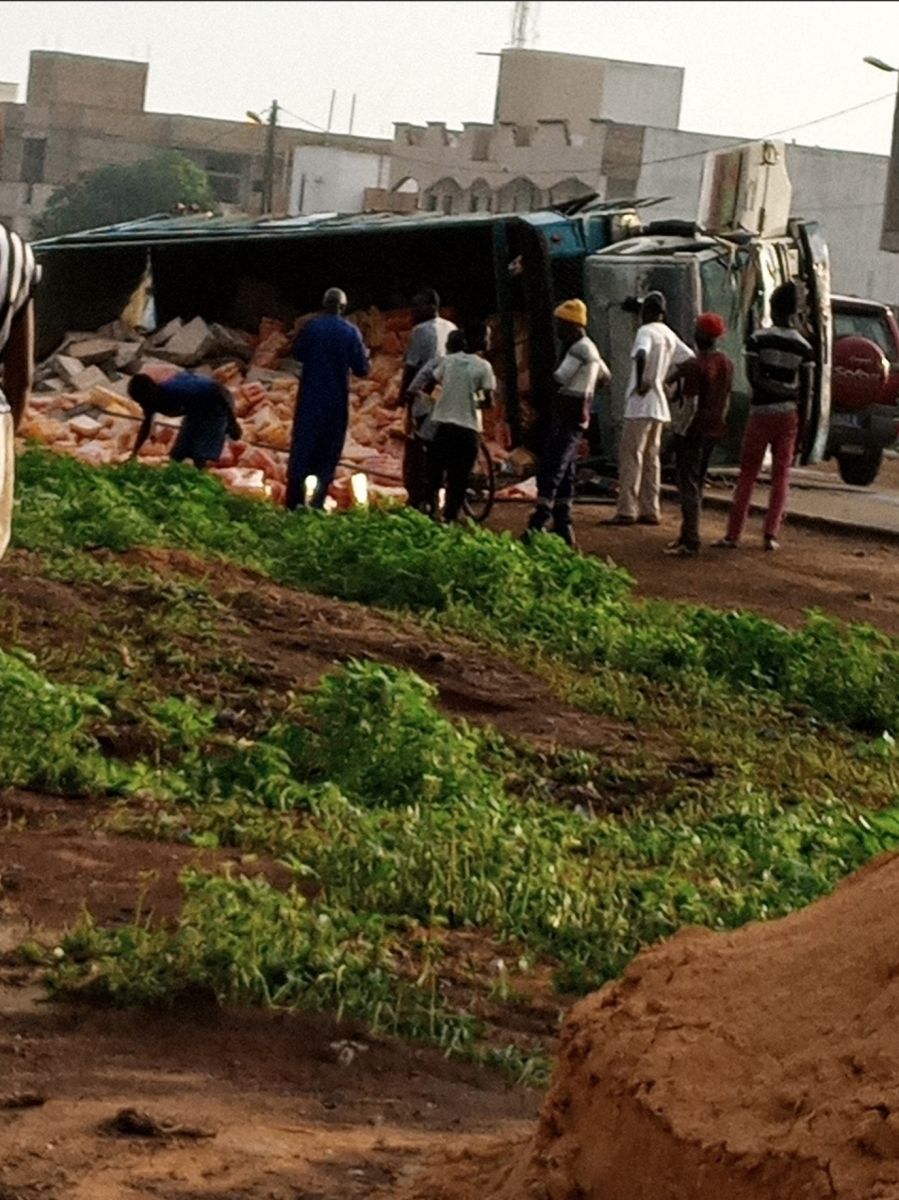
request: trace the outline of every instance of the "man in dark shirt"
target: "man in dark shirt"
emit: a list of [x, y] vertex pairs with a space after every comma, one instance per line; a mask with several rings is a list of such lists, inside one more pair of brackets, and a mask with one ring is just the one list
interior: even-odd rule
[[347, 306], [347, 296], [339, 289], [331, 287], [323, 297], [323, 314], [306, 324], [297, 337], [293, 351], [294, 356], [302, 366], [288, 467], [286, 505], [290, 509], [306, 506], [305, 481], [310, 475], [316, 482], [311, 502], [313, 507], [322, 508], [337, 467], [346, 436], [349, 414], [349, 374], [364, 378], [369, 372], [369, 357], [358, 328], [343, 317]]
[[672, 380], [680, 383], [687, 401], [694, 408], [686, 428], [675, 430], [675, 454], [682, 515], [682, 527], [678, 539], [667, 547], [667, 553], [680, 557], [693, 557], [699, 552], [701, 542], [699, 525], [704, 487], [710, 459], [715, 446], [726, 434], [726, 418], [732, 389], [734, 369], [730, 358], [716, 347], [717, 340], [727, 331], [725, 321], [717, 313], [703, 313], [697, 318], [694, 334], [696, 355], [676, 369]]
[[173, 461], [191, 460], [200, 469], [220, 459], [226, 437], [240, 438], [240, 429], [235, 417], [231, 395], [223, 385], [213, 379], [182, 371], [161, 383], [144, 374], [135, 374], [128, 386], [129, 395], [143, 408], [144, 416], [131, 457], [135, 459], [148, 437], [156, 414], [184, 418], [170, 455]]
[[814, 352], [809, 342], [790, 325], [796, 314], [798, 301], [796, 285], [791, 281], [777, 288], [771, 296], [772, 327], [753, 333], [746, 344], [747, 374], [752, 391], [750, 413], [743, 439], [740, 473], [730, 513], [726, 536], [715, 545], [730, 549], [737, 548], [746, 521], [753, 490], [768, 447], [772, 450], [772, 467], [769, 503], [764, 528], [764, 546], [767, 551], [778, 550], [777, 539], [786, 509], [790, 468], [794, 459], [802, 418], [808, 412], [814, 375]]

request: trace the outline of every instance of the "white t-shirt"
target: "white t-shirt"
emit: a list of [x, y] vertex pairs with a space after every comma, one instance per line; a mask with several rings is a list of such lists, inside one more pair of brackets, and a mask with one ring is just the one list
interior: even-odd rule
[[442, 357], [445, 353], [448, 334], [457, 328], [454, 323], [438, 316], [433, 319], [419, 323], [413, 328], [405, 357], [405, 365], [420, 369], [433, 359]]
[[564, 358], [554, 373], [554, 379], [559, 384], [562, 394], [581, 401], [583, 406], [583, 425], [589, 424], [590, 412], [597, 386], [605, 382], [611, 377], [611, 373], [595, 345], [586, 335], [568, 347]]
[[[664, 387], [665, 381], [671, 369], [694, 357], [694, 353], [664, 321], [653, 321], [640, 327], [636, 335], [631, 352], [631, 368], [626, 397], [624, 419], [643, 418], [670, 422], [670, 411]], [[650, 383], [650, 390], [643, 396], [636, 391], [636, 365], [634, 361], [641, 350], [646, 353], [646, 361], [643, 372], [643, 381]]]
[[496, 385], [493, 369], [486, 360], [476, 355], [465, 352], [458, 352], [449, 355], [439, 362], [434, 371], [434, 377], [442, 386], [440, 396], [435, 406], [431, 419], [436, 424], [454, 424], [480, 432], [483, 426], [478, 401], [484, 391], [493, 390]]

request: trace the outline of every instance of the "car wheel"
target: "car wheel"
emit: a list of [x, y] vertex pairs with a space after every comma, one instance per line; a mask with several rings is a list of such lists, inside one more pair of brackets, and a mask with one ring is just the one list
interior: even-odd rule
[[882, 463], [882, 449], [864, 451], [862, 454], [849, 454], [837, 452], [836, 456], [841, 478], [845, 483], [855, 486], [868, 486], [873, 483], [877, 476]]

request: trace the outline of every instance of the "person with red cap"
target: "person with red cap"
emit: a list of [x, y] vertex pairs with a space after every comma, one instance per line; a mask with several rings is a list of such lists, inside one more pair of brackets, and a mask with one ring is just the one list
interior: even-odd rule
[[694, 557], [700, 550], [700, 518], [704, 486], [710, 459], [715, 446], [726, 434], [726, 420], [733, 383], [734, 367], [730, 358], [715, 346], [726, 331], [726, 323], [719, 314], [708, 312], [697, 317], [694, 330], [695, 356], [676, 368], [671, 377], [672, 382], [679, 383], [683, 400], [679, 410], [672, 413], [672, 424], [674, 429], [677, 478], [682, 514], [681, 532], [677, 540], [669, 545], [667, 553], [682, 557]]

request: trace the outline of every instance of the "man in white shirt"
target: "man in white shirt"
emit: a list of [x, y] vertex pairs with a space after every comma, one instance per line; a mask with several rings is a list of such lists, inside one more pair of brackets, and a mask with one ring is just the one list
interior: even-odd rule
[[641, 309], [641, 326], [636, 335], [631, 354], [631, 371], [626, 397], [624, 420], [619, 449], [619, 497], [616, 516], [606, 523], [620, 525], [659, 525], [660, 465], [659, 454], [663, 427], [671, 418], [664, 385], [670, 371], [693, 357], [693, 352], [666, 323], [666, 301], [661, 292], [651, 292], [643, 301]]
[[440, 299], [435, 289], [425, 289], [413, 299], [414, 325], [405, 356], [401, 395], [407, 411], [406, 433], [407, 437], [403, 468], [404, 483], [410, 506], [422, 509], [426, 508], [429, 500], [427, 457], [428, 451], [427, 440], [420, 437], [420, 430], [430, 411], [429, 404], [420, 402], [411, 384], [416, 377], [431, 361], [444, 357], [448, 335], [457, 329], [454, 323], [439, 316]]
[[541, 453], [537, 476], [538, 503], [528, 522], [528, 533], [544, 531], [552, 519], [552, 531], [569, 545], [575, 546], [571, 517], [577, 456], [584, 432], [588, 427], [595, 391], [610, 379], [611, 374], [595, 345], [586, 334], [587, 308], [581, 299], [571, 299], [555, 308], [556, 333], [565, 352], [553, 376], [558, 388], [551, 408], [549, 435]]
[[445, 481], [446, 491], [443, 519], [448, 523], [458, 520], [463, 508], [469, 478], [477, 457], [482, 426], [481, 409], [491, 405], [496, 384], [493, 371], [489, 363], [475, 351], [484, 349], [484, 330], [480, 328], [466, 332], [465, 338], [454, 332], [451, 345], [460, 347], [439, 362], [434, 369], [433, 377], [441, 386], [441, 391], [430, 417], [434, 427], [434, 436], [429, 450], [430, 486], [434, 515], [438, 516], [436, 498]]

